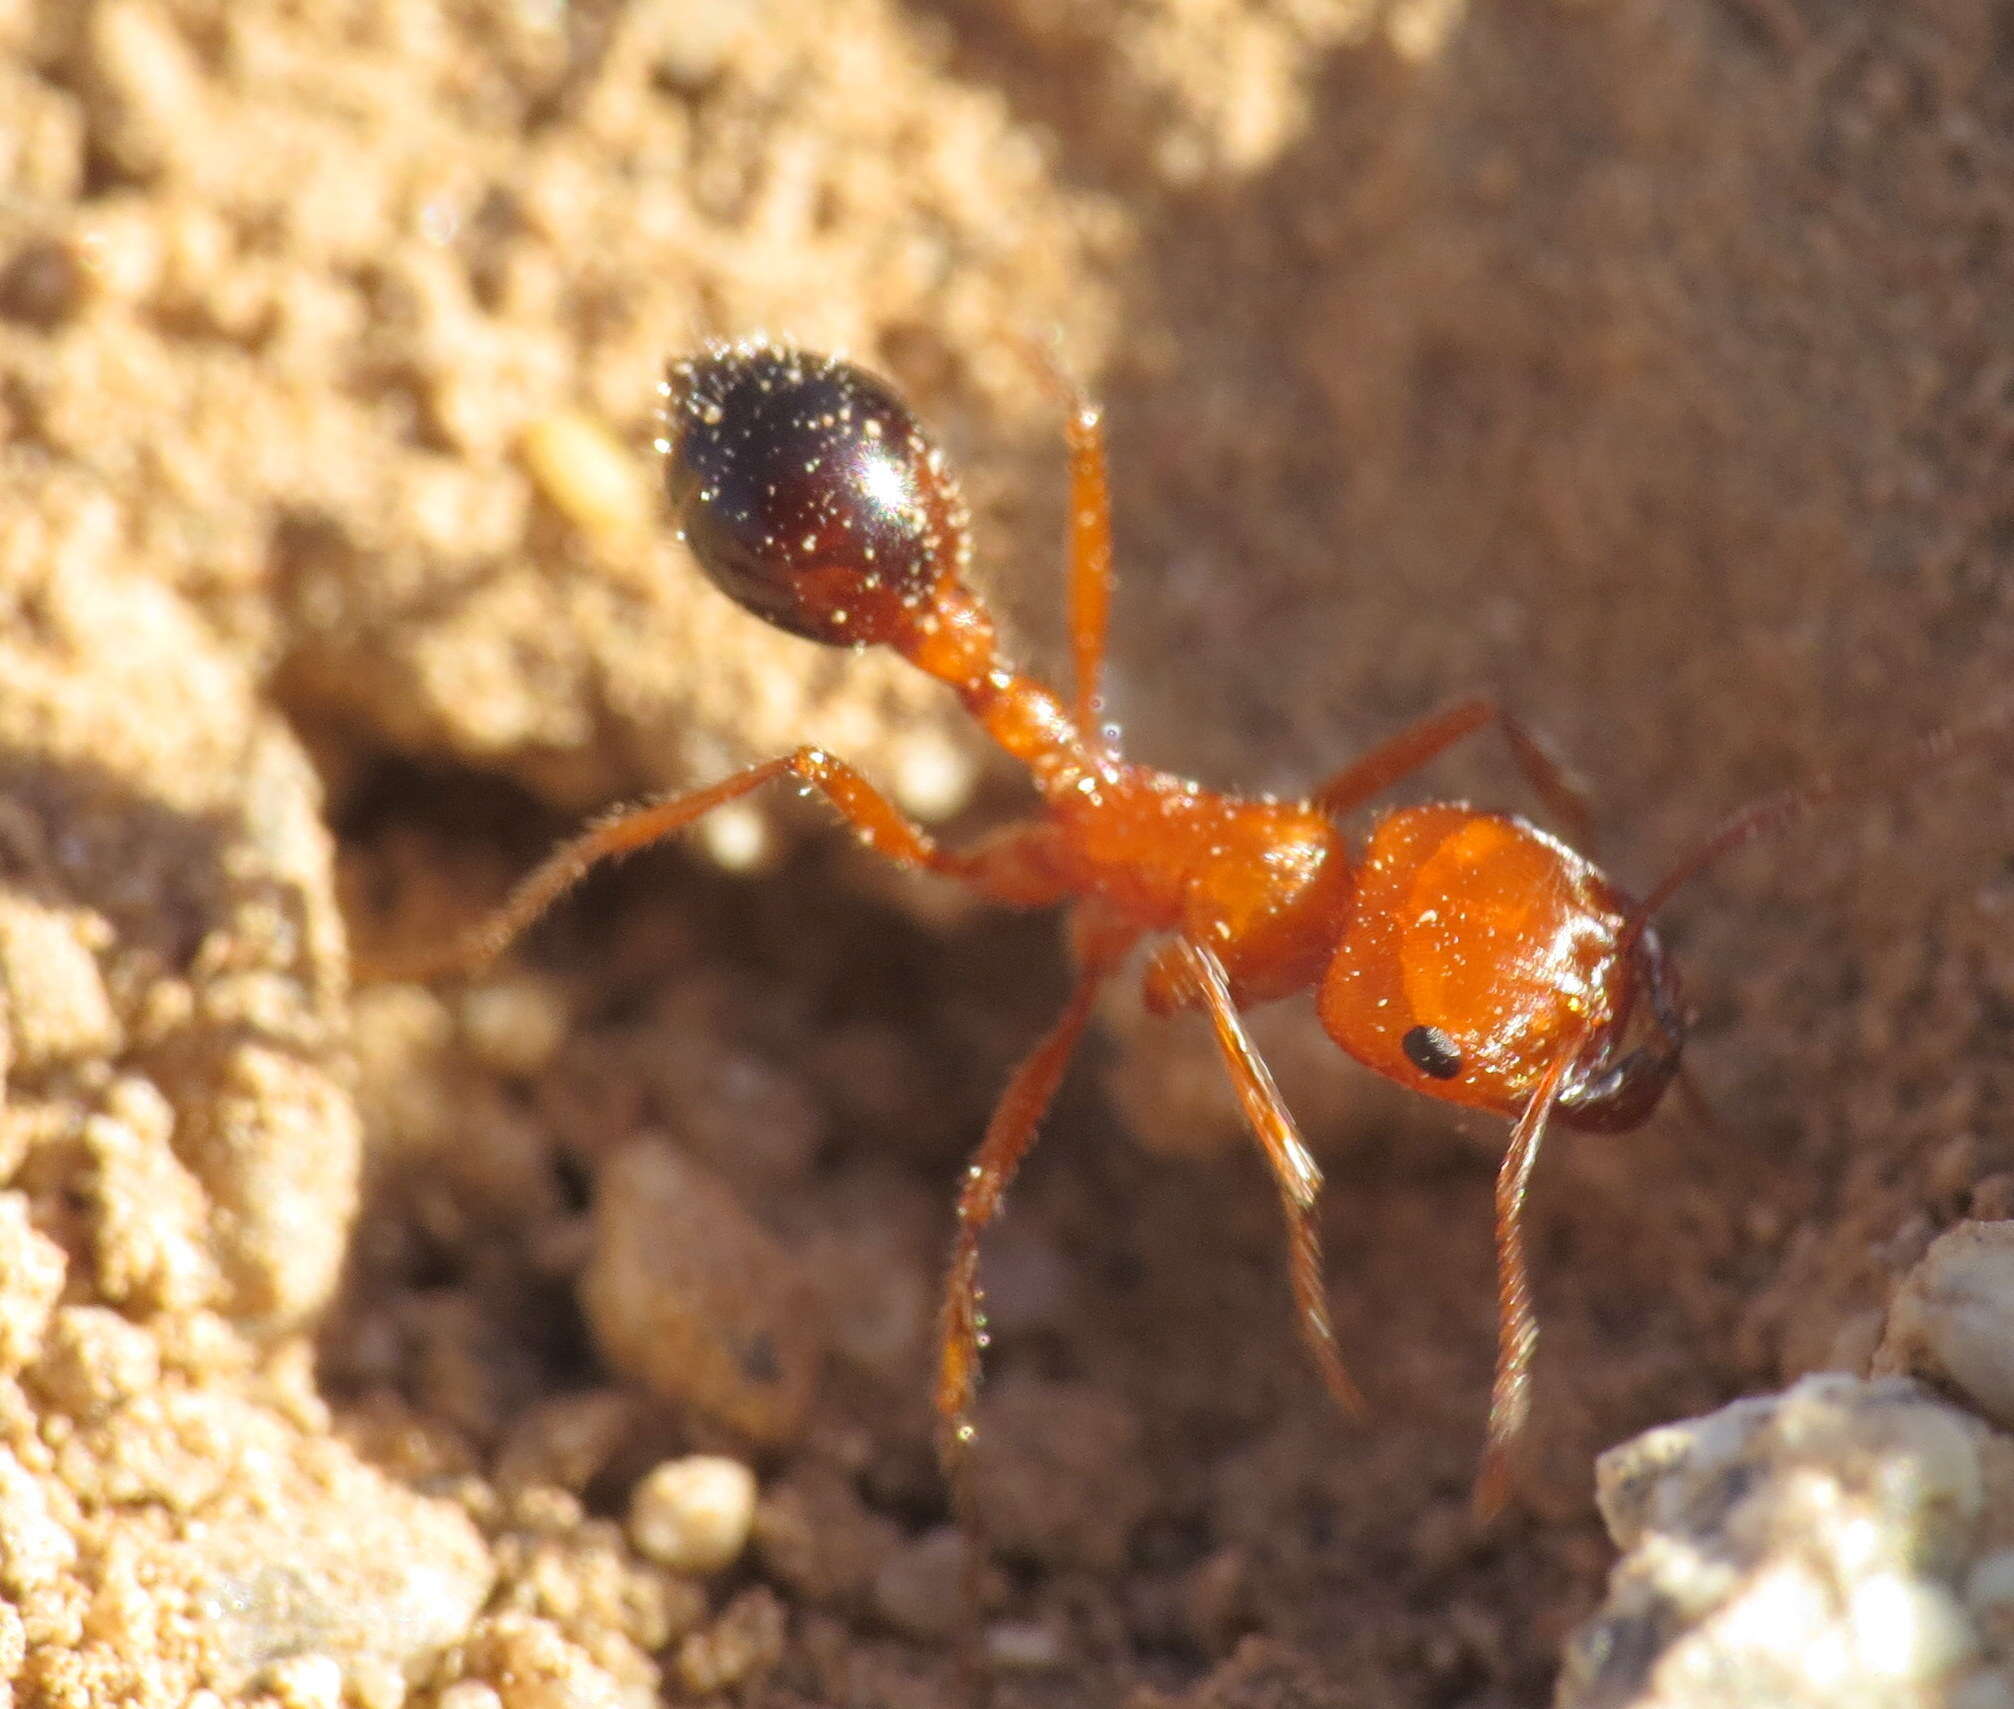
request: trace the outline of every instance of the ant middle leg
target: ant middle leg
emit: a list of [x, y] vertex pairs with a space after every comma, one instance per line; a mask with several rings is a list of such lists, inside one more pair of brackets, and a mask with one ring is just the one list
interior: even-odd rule
[[1569, 1070], [1586, 1043], [1585, 1031], [1569, 1037], [1529, 1096], [1515, 1124], [1496, 1177], [1494, 1199], [1498, 1305], [1498, 1343], [1485, 1446], [1473, 1494], [1473, 1510], [1479, 1522], [1493, 1519], [1507, 1503], [1515, 1475], [1517, 1450], [1530, 1412], [1531, 1372], [1538, 1336], [1523, 1235], [1523, 1209], [1544, 1132]]
[[678, 833], [706, 815], [780, 777], [791, 776], [822, 793], [868, 847], [894, 863], [966, 882], [996, 901], [1033, 906], [1055, 899], [1055, 885], [1044, 876], [1039, 858], [1040, 825], [1029, 827], [1026, 834], [997, 836], [973, 855], [945, 851], [852, 765], [816, 747], [808, 746], [747, 768], [709, 787], [613, 812], [555, 850], [516, 885], [504, 902], [441, 950], [406, 960], [373, 964], [361, 970], [367, 978], [421, 980], [481, 970], [596, 866]]
[[1163, 950], [1159, 963], [1179, 987], [1193, 994], [1210, 1020], [1246, 1121], [1276, 1179], [1287, 1224], [1290, 1275], [1301, 1335], [1333, 1400], [1346, 1415], [1361, 1419], [1368, 1408], [1342, 1361], [1329, 1315], [1316, 1210], [1322, 1183], [1321, 1173], [1267, 1067], [1237, 1013], [1221, 961], [1207, 946], [1182, 937]]
[[1539, 736], [1493, 697], [1467, 698], [1419, 719], [1327, 779], [1313, 794], [1313, 801], [1328, 815], [1340, 817], [1412, 773], [1460, 740], [1494, 722], [1500, 727], [1520, 772], [1551, 813], [1560, 821], [1575, 849], [1586, 853], [1593, 845], [1593, 818], [1587, 794], [1562, 761]]

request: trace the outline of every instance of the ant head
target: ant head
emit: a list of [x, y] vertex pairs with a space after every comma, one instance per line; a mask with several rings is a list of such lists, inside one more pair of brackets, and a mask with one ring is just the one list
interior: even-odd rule
[[666, 383], [665, 476], [682, 537], [709, 578], [742, 606], [792, 634], [833, 645], [885, 644], [910, 632], [961, 568], [967, 549], [966, 513], [942, 456], [895, 393], [877, 378], [841, 360], [757, 341], [720, 346], [674, 364]]
[[1613, 1011], [1564, 1081], [1556, 1108], [1561, 1121], [1587, 1131], [1622, 1132], [1636, 1128], [1649, 1118], [1680, 1070], [1686, 1028], [1677, 975], [1654, 929], [1642, 923], [1626, 927], [1616, 949], [1621, 968], [1620, 986]]
[[1444, 803], [1392, 811], [1375, 824], [1360, 867], [1352, 919], [1324, 977], [1318, 1002], [1324, 1027], [1345, 1050], [1378, 1072], [1437, 1099], [1515, 1115], [1577, 1034], [1587, 1041], [1560, 1086], [1559, 1117], [1578, 1126], [1621, 1130], [1645, 1120], [1676, 1072], [1683, 1035], [1676, 984], [1654, 935], [1633, 922], [1627, 904], [1588, 861], [1522, 820]]

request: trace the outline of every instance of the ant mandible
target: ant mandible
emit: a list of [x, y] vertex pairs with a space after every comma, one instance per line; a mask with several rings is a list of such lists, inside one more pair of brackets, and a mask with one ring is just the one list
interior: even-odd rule
[[[1410, 726], [1296, 801], [1232, 796], [1124, 759], [1101, 721], [1100, 683], [1113, 581], [1108, 480], [1100, 410], [1068, 385], [1068, 623], [1076, 682], [1070, 705], [1002, 657], [989, 611], [966, 582], [968, 517], [943, 456], [890, 387], [851, 363], [757, 340], [713, 347], [670, 368], [661, 451], [681, 535], [707, 577], [744, 607], [789, 633], [834, 646], [886, 646], [951, 689], [988, 735], [1027, 769], [1040, 801], [1034, 814], [963, 852], [943, 849], [848, 763], [812, 745], [750, 767], [705, 789], [613, 813], [558, 849], [438, 965], [465, 968], [489, 960], [595, 864], [654, 842], [782, 776], [821, 792], [868, 846], [891, 861], [958, 881], [992, 902], [1027, 908], [1068, 902], [1075, 979], [1060, 1017], [1013, 1073], [963, 1179], [939, 1329], [935, 1399], [940, 1457], [961, 1511], [983, 1332], [977, 1249], [1087, 1027], [1099, 987], [1145, 942], [1145, 998], [1153, 1011], [1201, 1010], [1282, 1198], [1300, 1332], [1333, 1399], [1351, 1416], [1365, 1410], [1332, 1336], [1314, 1213], [1322, 1176], [1240, 1018], [1241, 1009], [1314, 989], [1323, 1028], [1359, 1062], [1424, 1095], [1504, 1115], [1514, 1122], [1494, 1189], [1499, 1343], [1475, 1506], [1486, 1517], [1506, 1502], [1537, 1337], [1521, 1229], [1522, 1208], [1547, 1123], [1616, 1132], [1644, 1122], [1677, 1074], [1685, 1026], [1677, 983], [1649, 920], [1677, 887], [1723, 853], [1839, 792], [1830, 779], [1781, 793], [1735, 815], [1637, 904], [1564, 843], [1517, 817], [1447, 803], [1400, 808], [1377, 817], [1355, 856], [1336, 822], [1470, 733], [1497, 723], [1536, 793], [1579, 835], [1587, 822], [1580, 796], [1533, 736], [1492, 699], [1468, 699]], [[1935, 759], [1960, 739], [1943, 731], [1911, 751]]]

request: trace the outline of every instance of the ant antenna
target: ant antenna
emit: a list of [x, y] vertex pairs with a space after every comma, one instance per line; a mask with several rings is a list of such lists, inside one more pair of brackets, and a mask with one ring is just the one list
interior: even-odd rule
[[[1825, 773], [1808, 782], [1783, 789], [1734, 812], [1657, 883], [1629, 917], [1617, 941], [1618, 955], [1631, 952], [1650, 922], [1675, 893], [1715, 862], [1745, 845], [1780, 832], [1842, 796], [1871, 792], [1883, 781], [1895, 780], [1905, 767], [1927, 770], [1944, 764], [2014, 726], [2014, 700], [2005, 701], [1974, 720], [1945, 725], [1911, 742], [1875, 771], [1861, 770]], [[1898, 779], [1903, 789], [1916, 780], [1910, 776]]]

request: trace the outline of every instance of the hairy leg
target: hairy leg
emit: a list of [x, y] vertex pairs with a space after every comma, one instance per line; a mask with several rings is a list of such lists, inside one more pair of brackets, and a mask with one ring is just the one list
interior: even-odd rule
[[962, 1490], [985, 1329], [976, 1269], [981, 1236], [1000, 1210], [1007, 1188], [1036, 1138], [1038, 1126], [1088, 1025], [1097, 990], [1133, 943], [1131, 931], [1092, 923], [1087, 930], [1081, 915], [1077, 936], [1079, 971], [1061, 1016], [1017, 1068], [994, 1109], [986, 1131], [967, 1168], [957, 1205], [955, 1233], [940, 1320], [937, 1401], [940, 1456], [965, 1519], [971, 1517]]
[[1332, 1397], [1346, 1414], [1360, 1418], [1366, 1411], [1363, 1397], [1342, 1363], [1331, 1325], [1323, 1276], [1319, 1234], [1314, 1215], [1321, 1186], [1320, 1170], [1302, 1139], [1268, 1068], [1252, 1043], [1233, 1004], [1222, 964], [1210, 949], [1189, 939], [1178, 939], [1169, 949], [1167, 969], [1193, 992], [1212, 1025], [1230, 1077], [1249, 1126], [1277, 1181], [1287, 1225], [1291, 1279], [1301, 1334]]
[[1038, 823], [995, 837], [972, 856], [948, 851], [909, 819], [854, 767], [819, 748], [809, 746], [749, 767], [713, 785], [674, 797], [614, 811], [559, 847], [519, 883], [502, 904], [446, 946], [405, 960], [383, 961], [359, 970], [367, 978], [424, 979], [474, 971], [487, 964], [596, 866], [682, 831], [710, 812], [786, 775], [822, 793], [868, 848], [899, 865], [926, 870], [967, 883], [996, 901], [1036, 906], [1059, 898], [1062, 888], [1045, 873], [1038, 856], [1044, 830]]
[[1346, 814], [1432, 760], [1456, 742], [1494, 722], [1500, 726], [1521, 773], [1552, 814], [1560, 821], [1574, 847], [1585, 853], [1592, 848], [1594, 822], [1584, 790], [1542, 740], [1492, 697], [1474, 697], [1456, 703], [1414, 722], [1332, 776], [1313, 793], [1314, 802], [1332, 817]]
[[1498, 1263], [1498, 1349], [1485, 1447], [1472, 1500], [1478, 1519], [1489, 1520], [1504, 1508], [1512, 1485], [1517, 1447], [1529, 1416], [1531, 1369], [1538, 1337], [1522, 1234], [1522, 1211], [1543, 1135], [1569, 1068], [1587, 1043], [1584, 1031], [1569, 1038], [1531, 1094], [1514, 1127], [1497, 1176], [1495, 1194], [1495, 1233]]

